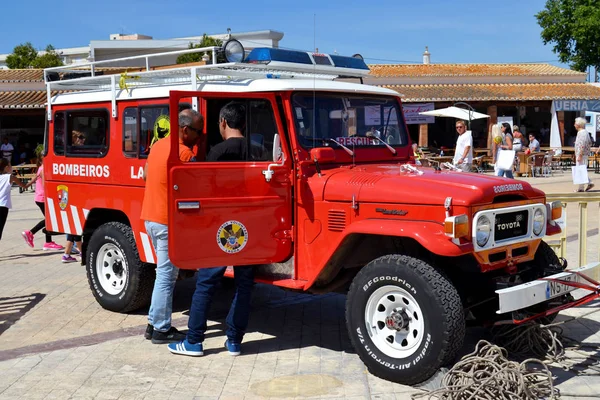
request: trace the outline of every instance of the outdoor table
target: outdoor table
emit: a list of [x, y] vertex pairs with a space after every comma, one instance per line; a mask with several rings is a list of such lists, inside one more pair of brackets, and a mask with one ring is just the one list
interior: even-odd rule
[[452, 163], [454, 157], [448, 156], [439, 156], [435, 157], [430, 157], [426, 159], [432, 162], [438, 163], [438, 165], [442, 164], [443, 163], [448, 162]]
[[[36, 177], [37, 168], [37, 164], [25, 164], [21, 165], [16, 165], [12, 167], [14, 174], [24, 183], [28, 183], [32, 179]], [[19, 192], [22, 193], [23, 189], [19, 187]]]

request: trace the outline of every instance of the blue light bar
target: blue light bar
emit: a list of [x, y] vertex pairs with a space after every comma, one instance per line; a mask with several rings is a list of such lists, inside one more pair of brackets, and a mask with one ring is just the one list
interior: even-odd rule
[[369, 69], [363, 59], [359, 58], [335, 55], [288, 50], [273, 48], [254, 48], [248, 55], [242, 63], [267, 65], [271, 68], [282, 68], [287, 70], [307, 72], [323, 73], [343, 77], [365, 76], [369, 73]]
[[256, 63], [267, 64], [272, 61], [277, 61], [312, 65], [313, 63], [308, 54], [309, 53], [304, 52], [271, 48], [254, 48], [243, 62], [250, 63]]
[[357, 58], [344, 56], [334, 55], [330, 55], [330, 57], [334, 63], [336, 67], [348, 68], [359, 69], [370, 70], [366, 64], [363, 59]]

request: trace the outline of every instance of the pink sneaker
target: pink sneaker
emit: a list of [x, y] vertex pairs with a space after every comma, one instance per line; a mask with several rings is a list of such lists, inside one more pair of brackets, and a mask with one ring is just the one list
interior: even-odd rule
[[45, 251], [64, 250], [64, 246], [57, 244], [54, 242], [48, 242], [50, 243], [45, 243], [43, 246], [43, 250]]
[[27, 245], [31, 247], [32, 248], [34, 248], [34, 244], [33, 239], [34, 241], [34, 236], [29, 230], [27, 231], [22, 232], [22, 235]]

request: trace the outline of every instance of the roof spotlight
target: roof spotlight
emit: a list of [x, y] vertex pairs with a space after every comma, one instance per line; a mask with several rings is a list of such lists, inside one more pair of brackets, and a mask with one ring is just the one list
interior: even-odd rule
[[223, 47], [225, 57], [228, 62], [241, 62], [244, 60], [245, 52], [243, 45], [239, 41], [235, 39], [229, 39]]
[[362, 60], [364, 60], [364, 58], [361, 54], [357, 53], [355, 54], [351, 57], [356, 58]]

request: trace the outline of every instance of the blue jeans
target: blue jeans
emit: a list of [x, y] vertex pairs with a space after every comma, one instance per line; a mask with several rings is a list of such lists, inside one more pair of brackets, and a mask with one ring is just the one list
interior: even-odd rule
[[154, 285], [148, 319], [149, 324], [153, 326], [155, 331], [164, 332], [168, 331], [171, 327], [172, 302], [174, 287], [178, 273], [178, 268], [173, 265], [170, 261], [168, 253], [168, 226], [150, 221], [145, 221], [146, 230], [151, 240], [157, 255], [157, 260], [156, 277]]
[[[187, 340], [191, 343], [203, 343], [207, 326], [207, 315], [217, 285], [224, 275], [226, 267], [218, 267], [216, 268], [203, 268], [198, 271], [196, 287], [193, 297], [189, 315]], [[226, 334], [229, 341], [237, 344], [241, 343], [247, 327], [249, 318], [251, 295], [254, 284], [254, 272], [252, 266], [239, 266], [234, 268], [234, 277], [236, 288], [235, 296], [231, 305], [226, 321], [228, 327]]]
[[497, 176], [502, 177], [502, 176], [506, 176], [507, 178], [514, 179], [513, 171], [511, 170], [506, 170], [498, 169]]

